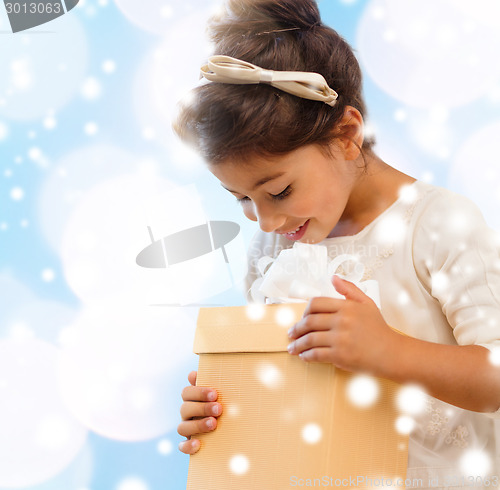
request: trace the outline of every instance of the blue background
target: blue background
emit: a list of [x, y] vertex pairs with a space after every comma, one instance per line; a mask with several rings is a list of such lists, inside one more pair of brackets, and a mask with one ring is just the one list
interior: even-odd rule
[[[5, 50], [16, 49], [15, 58], [22, 61], [44, 35], [57, 39], [71, 20], [81, 27], [86, 45], [87, 59], [78, 65], [81, 72], [65, 100], [51, 106], [52, 94], [60, 89], [57, 73], [45, 75], [53, 78], [46, 108], [31, 116], [16, 117], [7, 110], [8, 102], [0, 107], [0, 336], [8, 340], [12, 334], [8, 321], [16, 293], [13, 284], [30, 291], [29, 298], [34, 302], [55, 302], [76, 313], [83, 303], [66, 281], [66, 271], [59, 251], [49, 244], [40, 219], [42, 191], [49, 174], [65, 156], [78, 149], [99, 145], [111, 145], [136, 156], [158, 161], [161, 176], [178, 185], [195, 184], [202, 199], [205, 212], [210, 219], [228, 219], [240, 223], [245, 244], [256, 230], [255, 224], [246, 222], [237, 205], [204, 170], [201, 163], [189, 170], [183, 170], [165, 143], [157, 125], [153, 137], [137, 113], [136, 97], [138, 74], [146, 56], [161, 43], [163, 36], [138, 26], [112, 1], [88, 0], [58, 20], [24, 33], [11, 34], [3, 11], [0, 38], [0, 60], [9, 55]], [[491, 225], [498, 229], [497, 208], [500, 188], [498, 152], [494, 141], [485, 141], [486, 149], [478, 147], [478, 162], [471, 161], [468, 172], [457, 177], [457, 163], [466, 140], [487, 127], [500, 123], [499, 79], [494, 72], [491, 87], [467, 103], [437, 106], [433, 101], [415, 106], [394, 96], [365, 71], [365, 94], [368, 107], [370, 124], [379, 140], [380, 153], [388, 162], [418, 178], [465, 193], [479, 204]], [[173, 429], [150, 440], [123, 442], [89, 431], [86, 446], [66, 468], [49, 480], [28, 488], [76, 490], [114, 490], [185, 489], [189, 458], [175, 449], [182, 438]], [[335, 28], [359, 51], [359, 31], [362, 17], [374, 2], [364, 1], [321, 0], [320, 4], [323, 20]], [[423, 144], [415, 135], [419, 125], [425, 130], [426, 121], [435, 122], [449, 139], [447, 151]], [[211, 304], [240, 304], [245, 300], [237, 286], [205, 301]], [[179, 396], [188, 371], [197, 365], [193, 355], [173, 375], [178, 378]], [[200, 8], [201, 0], [183, 0], [194, 10], [174, 14], [176, 22], [186, 21]], [[34, 336], [51, 322], [42, 316], [28, 326]], [[36, 77], [32, 95], [26, 94], [26, 104], [30, 103], [29, 97], [44, 98], [43, 91], [37, 92]], [[31, 44], [13, 43], [13, 36], [31, 39]], [[172, 51], [183, 51], [183, 43], [169, 45]], [[424, 2], [430, 17], [436, 3]], [[500, 38], [493, 38], [498, 44], [491, 47], [491, 53], [498, 53]], [[96, 131], [84, 131], [89, 121], [96, 125]], [[12, 67], [4, 64], [1, 69], [6, 78]], [[0, 83], [0, 100], [9, 98], [1, 90], [8, 90]], [[106, 61], [112, 61], [113, 70], [102, 69]], [[175, 9], [179, 6], [171, 0], [162, 3]], [[91, 87], [96, 80], [100, 88], [92, 95]], [[489, 161], [484, 164], [484, 152], [490, 148]], [[433, 52], [419, 53], [422, 58], [432, 58]], [[22, 308], [26, 313], [32, 305], [27, 300]], [[148, 0], [143, 0], [140, 8], [149, 9]], [[492, 72], [497, 60], [493, 56], [490, 60]], [[43, 158], [31, 151], [34, 147], [42, 152]], [[55, 53], [44, 52], [48, 62]], [[92, 175], [95, 184], [99, 184], [99, 175]], [[471, 72], [463, 74], [473, 82]], [[59, 40], [67, 43], [71, 35]], [[380, 53], [380, 60], [388, 54]], [[169, 131], [165, 122], [165, 134]]]

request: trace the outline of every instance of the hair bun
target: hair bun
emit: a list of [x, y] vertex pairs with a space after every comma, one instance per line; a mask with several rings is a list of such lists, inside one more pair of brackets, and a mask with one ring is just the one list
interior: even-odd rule
[[210, 27], [215, 41], [221, 35], [227, 35], [235, 28], [255, 34], [273, 29], [292, 30], [308, 30], [321, 24], [321, 19], [319, 9], [315, 0], [226, 0], [225, 5], [225, 11], [213, 19]]
[[259, 0], [255, 1], [249, 0], [245, 3], [251, 3], [254, 7], [266, 13], [270, 20], [272, 20], [286, 28], [294, 28], [306, 30], [321, 24], [321, 19], [319, 9], [315, 0], [281, 0], [277, 1], [267, 0]]

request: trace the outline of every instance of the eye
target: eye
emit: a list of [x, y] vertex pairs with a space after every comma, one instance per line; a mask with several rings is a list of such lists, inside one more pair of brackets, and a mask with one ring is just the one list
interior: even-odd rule
[[237, 202], [241, 204], [242, 204], [246, 203], [250, 201], [250, 198], [246, 196], [242, 198], [236, 198]]
[[287, 197], [291, 192], [292, 191], [291, 186], [287, 186], [282, 192], [276, 195], [272, 195], [272, 199], [275, 200], [281, 200]]

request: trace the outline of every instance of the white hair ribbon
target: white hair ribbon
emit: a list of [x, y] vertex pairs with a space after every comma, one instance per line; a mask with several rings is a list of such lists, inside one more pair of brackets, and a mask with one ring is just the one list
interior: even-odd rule
[[279, 71], [267, 70], [247, 62], [227, 56], [218, 55], [208, 58], [208, 64], [201, 67], [201, 75], [208, 80], [214, 82], [234, 84], [253, 84], [266, 83], [285, 92], [310, 100], [321, 101], [331, 106], [335, 105], [338, 97], [337, 93], [329, 87], [325, 79], [321, 74], [312, 72], [286, 71]]

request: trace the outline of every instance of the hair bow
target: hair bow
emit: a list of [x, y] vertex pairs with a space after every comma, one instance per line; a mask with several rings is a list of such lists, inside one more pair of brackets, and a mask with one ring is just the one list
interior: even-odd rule
[[283, 91], [302, 98], [323, 102], [331, 106], [335, 105], [338, 97], [337, 93], [329, 87], [325, 79], [321, 74], [312, 72], [286, 71], [278, 71], [268, 70], [238, 59], [227, 56], [218, 55], [208, 58], [208, 64], [201, 67], [201, 75], [208, 80], [214, 82], [236, 84], [253, 84], [266, 83]]

